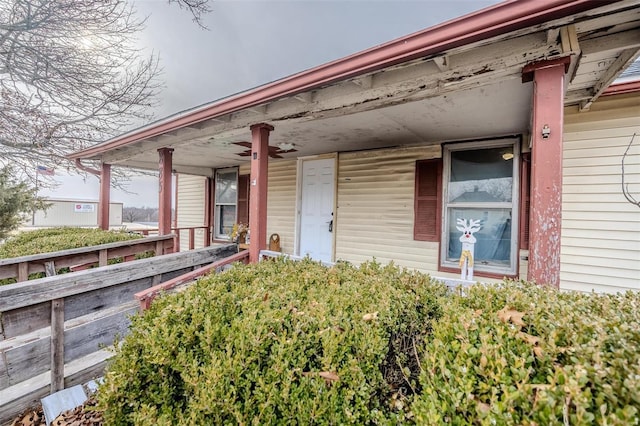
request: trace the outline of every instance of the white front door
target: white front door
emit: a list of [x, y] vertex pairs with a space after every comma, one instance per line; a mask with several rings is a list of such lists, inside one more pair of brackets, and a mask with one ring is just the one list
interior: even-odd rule
[[333, 226], [334, 191], [335, 184], [334, 179], [335, 159], [322, 159], [320, 160], [303, 160], [302, 165], [302, 177], [301, 188], [299, 254], [303, 256], [309, 255], [312, 259], [330, 262], [332, 258], [333, 236], [332, 230]]

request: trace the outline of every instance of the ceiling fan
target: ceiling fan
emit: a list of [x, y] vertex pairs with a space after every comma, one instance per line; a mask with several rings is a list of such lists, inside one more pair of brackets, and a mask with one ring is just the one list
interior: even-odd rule
[[[277, 146], [268, 146], [268, 153], [271, 158], [284, 158], [278, 154], [297, 152], [297, 150], [292, 148], [293, 149], [284, 150]], [[247, 148], [248, 149], [236, 155], [245, 157], [246, 156], [251, 156], [251, 143], [243, 141], [241, 142], [234, 142], [233, 144]]]

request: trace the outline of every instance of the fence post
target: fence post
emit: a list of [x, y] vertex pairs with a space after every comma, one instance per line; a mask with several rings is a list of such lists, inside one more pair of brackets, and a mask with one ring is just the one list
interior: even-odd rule
[[193, 250], [195, 246], [195, 228], [189, 228], [189, 250]]
[[105, 249], [99, 251], [99, 266], [106, 266], [108, 263], [108, 251]]
[[52, 300], [51, 305], [51, 383], [50, 392], [53, 393], [58, 391], [64, 389], [64, 298]]
[[27, 281], [28, 279], [28, 269], [29, 265], [28, 262], [23, 262], [18, 264], [18, 275], [17, 280], [18, 282]]

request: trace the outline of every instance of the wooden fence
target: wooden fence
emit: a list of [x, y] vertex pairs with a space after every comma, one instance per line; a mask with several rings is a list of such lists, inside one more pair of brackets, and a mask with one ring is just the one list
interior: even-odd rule
[[95, 264], [99, 266], [106, 266], [111, 259], [120, 258], [131, 261], [136, 255], [151, 251], [156, 255], [173, 252], [175, 235], [164, 235], [124, 241], [39, 254], [0, 260], [0, 279], [11, 278], [16, 278], [18, 282], [26, 281], [31, 273], [45, 272], [48, 276], [55, 275], [55, 271], [63, 268], [82, 269]]
[[0, 287], [0, 424], [5, 424], [20, 412], [51, 392], [84, 382], [103, 373], [105, 362], [113, 353], [100, 348], [113, 344], [115, 337], [124, 335], [128, 332], [129, 316], [138, 313], [138, 303], [134, 298], [134, 294], [163, 283], [237, 253], [236, 245], [225, 245], [166, 255], [17, 283]]

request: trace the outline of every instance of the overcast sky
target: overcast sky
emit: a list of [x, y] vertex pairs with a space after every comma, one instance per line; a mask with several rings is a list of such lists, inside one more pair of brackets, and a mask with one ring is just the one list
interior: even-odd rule
[[[362, 0], [336, 1], [304, 0], [274, 1], [217, 1], [212, 3], [212, 12], [203, 19], [209, 30], [204, 30], [191, 21], [191, 14], [163, 0], [133, 0], [134, 5], [140, 14], [148, 17], [146, 30], [140, 35], [139, 44], [148, 51], [159, 55], [163, 72], [161, 76], [164, 86], [155, 115], [159, 118], [251, 88], [394, 39], [485, 7], [498, 2], [477, 0], [367, 1]], [[112, 189], [112, 200], [124, 202], [126, 206], [158, 206], [157, 178], [146, 177], [137, 179], [128, 187], [132, 194]], [[61, 177], [61, 171], [56, 171], [61, 186], [53, 191], [42, 191], [41, 195], [83, 199], [98, 199], [98, 183], [96, 177]]]

